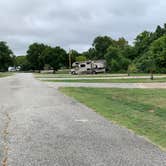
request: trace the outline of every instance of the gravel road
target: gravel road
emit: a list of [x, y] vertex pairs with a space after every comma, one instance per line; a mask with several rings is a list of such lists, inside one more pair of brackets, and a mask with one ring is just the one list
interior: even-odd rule
[[4, 166], [166, 166], [166, 153], [164, 152], [141, 137], [136, 135], [125, 128], [113, 124], [97, 114], [92, 110], [70, 98], [63, 95], [55, 88], [49, 87], [48, 85], [33, 78], [32, 74], [16, 74], [18, 75], [0, 79], [0, 159]]
[[[51, 76], [53, 77], [48, 77], [49, 75], [44, 76], [44, 75], [40, 77], [37, 79], [42, 80], [116, 80], [125, 79], [123, 80], [130, 79], [150, 79], [150, 76], [126, 76], [110, 77], [101, 77], [103, 76], [97, 77], [98, 76], [94, 77], [94, 75], [90, 76], [89, 74], [89, 77], [83, 77], [83, 75], [80, 77], [66, 77], [60, 78], [56, 77], [58, 78]], [[166, 75], [162, 75], [164, 76], [154, 76], [154, 78], [166, 78]]]
[[50, 87], [58, 89], [60, 87], [86, 87], [103, 88], [127, 88], [134, 89], [132, 88], [145, 89], [152, 89], [150, 88], [155, 89], [155, 88], [158, 89], [166, 89], [166, 83], [81, 83], [77, 82], [79, 83], [65, 82], [45, 82], [45, 84], [46, 84]]

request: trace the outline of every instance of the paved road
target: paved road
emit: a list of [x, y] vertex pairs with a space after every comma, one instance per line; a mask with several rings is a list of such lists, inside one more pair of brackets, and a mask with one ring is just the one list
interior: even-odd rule
[[134, 134], [126, 129], [113, 124], [86, 107], [63, 95], [53, 88], [48, 87], [47, 85], [34, 79], [31, 74], [17, 74], [16, 76], [0, 79], [0, 160], [4, 162], [3, 165], [14, 166], [166, 166], [166, 154], [153, 145], [149, 143], [144, 139]]

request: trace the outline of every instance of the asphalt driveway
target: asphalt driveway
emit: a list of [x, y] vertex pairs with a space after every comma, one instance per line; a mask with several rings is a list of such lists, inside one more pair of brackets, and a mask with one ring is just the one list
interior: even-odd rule
[[0, 79], [0, 157], [0, 161], [9, 166], [166, 166], [166, 153], [164, 152], [141, 137], [136, 135], [125, 128], [116, 125], [106, 120], [87, 107], [63, 95], [55, 88], [50, 87], [45, 83], [39, 81], [33, 78], [32, 74], [18, 74], [11, 77]]

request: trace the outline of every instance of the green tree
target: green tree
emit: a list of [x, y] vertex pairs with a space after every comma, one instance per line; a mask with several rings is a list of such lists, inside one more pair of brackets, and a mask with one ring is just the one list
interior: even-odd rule
[[155, 62], [158, 73], [159, 72], [165, 73], [166, 71], [166, 35], [165, 35], [160, 38], [156, 40], [152, 43], [150, 47], [148, 56], [150, 56]]
[[146, 64], [146, 68], [147, 72], [149, 72], [151, 76], [152, 77], [150, 77], [152, 81], [154, 78], [154, 76], [153, 75], [156, 70], [156, 64], [154, 60], [154, 59], [149, 58], [148, 60], [147, 58]]
[[126, 58], [132, 61], [136, 58], [136, 52], [134, 47], [129, 45], [125, 46], [121, 51], [122, 51], [122, 55]]
[[29, 71], [31, 68], [31, 66], [27, 59], [27, 56], [26, 56], [22, 55], [24, 56], [19, 56], [15, 57], [15, 66], [20, 66], [22, 71]]
[[122, 53], [121, 49], [117, 47], [112, 47], [111, 45], [107, 51], [106, 55], [105, 53], [105, 58], [107, 63], [107, 67], [109, 71], [115, 72], [122, 71], [126, 71], [130, 62], [129, 60], [122, 55]]
[[30, 45], [29, 48], [27, 52], [27, 58], [29, 62], [31, 65], [32, 70], [39, 70], [39, 73], [44, 67], [44, 60], [42, 56], [43, 51], [49, 46], [43, 45], [45, 44], [34, 43]]
[[89, 60], [96, 60], [97, 58], [97, 53], [95, 49], [96, 48], [91, 48], [87, 51], [82, 53], [83, 57], [84, 56]]
[[93, 47], [95, 48], [96, 52], [96, 59], [104, 59], [104, 55], [107, 53], [107, 49], [111, 46], [113, 46], [115, 43], [115, 41], [111, 38], [107, 36], [99, 36], [95, 38], [93, 42]]
[[131, 73], [133, 73], [137, 72], [137, 68], [135, 64], [134, 63], [130, 63], [132, 64], [129, 64], [128, 68], [127, 72], [128, 70], [128, 75], [129, 77]]
[[55, 48], [50, 47], [47, 47], [44, 51], [42, 55], [44, 58], [45, 65], [46, 64], [50, 65], [53, 69], [53, 73], [54, 73], [64, 65], [64, 59], [66, 59], [67, 55], [65, 50], [59, 47], [53, 47]]
[[153, 39], [155, 40], [161, 37], [165, 34], [165, 29], [158, 25], [155, 32], [153, 34]]
[[71, 64], [75, 62], [76, 62], [76, 58], [81, 55], [79, 54], [81, 53], [79, 53], [75, 50], [70, 50], [69, 55], [70, 53]]
[[135, 45], [136, 57], [140, 57], [141, 56], [148, 51], [149, 47], [149, 45], [150, 45], [152, 41], [151, 42], [151, 37], [152, 33], [147, 31], [145, 31], [143, 32], [136, 37], [135, 41]]
[[81, 55], [77, 57], [76, 58], [77, 63], [78, 62], [82, 62], [87, 60], [86, 57], [86, 56]]
[[13, 65], [14, 61], [14, 57], [12, 52], [10, 48], [8, 46], [6, 42], [1, 41], [0, 44], [0, 71], [7, 71], [8, 67], [11, 65]]
[[128, 42], [129, 41], [125, 40], [126, 39], [122, 37], [120, 38], [115, 42], [117, 47], [119, 47], [123, 49], [124, 48], [128, 46]]

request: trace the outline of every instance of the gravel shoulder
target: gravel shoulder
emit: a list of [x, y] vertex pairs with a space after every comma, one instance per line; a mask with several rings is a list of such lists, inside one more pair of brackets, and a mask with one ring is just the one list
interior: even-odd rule
[[[110, 80], [110, 79], [114, 80], [118, 79], [116, 80], [125, 79], [150, 79], [150, 76], [125, 76], [109, 77], [104, 77], [100, 76], [100, 77], [95, 76], [94, 78], [94, 76], [84, 77], [83, 76], [79, 77], [63, 77], [63, 78], [49, 77], [45, 76], [47, 77], [42, 76], [44, 77], [40, 77], [37, 79], [42, 80], [93, 80], [91, 79], [96, 80], [102, 80], [100, 79], [105, 80]], [[166, 75], [162, 75], [164, 76], [155, 76], [155, 78], [166, 78]]]
[[44, 83], [50, 87], [52, 87], [58, 89], [60, 87], [87, 87], [104, 88], [144, 88], [148, 89], [152, 88], [165, 89], [166, 87], [166, 83], [75, 83], [59, 82], [46, 82]]

